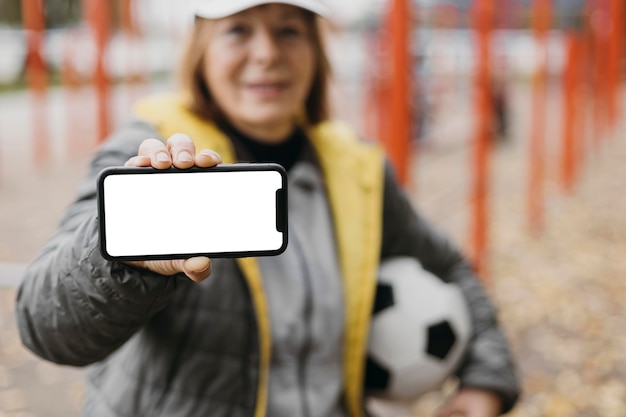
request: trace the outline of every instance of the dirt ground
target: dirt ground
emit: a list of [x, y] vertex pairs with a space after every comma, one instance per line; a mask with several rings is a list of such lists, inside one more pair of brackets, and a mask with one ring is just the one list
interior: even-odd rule
[[[524, 395], [510, 417], [623, 417], [626, 413], [626, 363], [623, 358], [626, 347], [623, 325], [626, 314], [626, 282], [623, 278], [626, 270], [626, 185], [626, 137], [618, 133], [603, 137], [600, 146], [590, 148], [581, 167], [575, 189], [565, 193], [558, 181], [559, 138], [558, 93], [552, 101], [547, 143], [546, 176], [544, 187], [545, 226], [539, 234], [530, 233], [526, 215], [526, 184], [528, 176], [528, 155], [529, 96], [526, 87], [511, 90], [511, 104], [514, 117], [509, 139], [494, 149], [491, 170], [492, 183], [488, 256], [485, 283], [499, 311], [501, 323], [512, 345], [523, 381]], [[24, 104], [25, 96], [0, 98], [0, 417], [78, 417], [83, 390], [82, 370], [52, 365], [36, 358], [22, 347], [16, 331], [13, 313], [17, 272], [34, 254], [53, 231], [64, 208], [71, 198], [88, 159], [88, 152], [68, 152], [68, 141], [54, 139], [66, 135], [55, 133], [51, 152], [54, 156], [46, 166], [33, 169], [32, 148], [15, 140], [31, 135], [28, 122], [9, 130], [17, 107]], [[432, 126], [430, 135], [415, 152], [410, 190], [416, 206], [463, 247], [467, 247], [471, 221], [467, 203], [471, 175], [470, 118], [464, 118], [462, 109], [469, 104], [469, 96], [451, 94], [439, 102], [439, 123]], [[445, 397], [445, 391], [427, 396], [401, 415], [427, 417]], [[62, 116], [52, 115], [53, 123], [61, 124]]]

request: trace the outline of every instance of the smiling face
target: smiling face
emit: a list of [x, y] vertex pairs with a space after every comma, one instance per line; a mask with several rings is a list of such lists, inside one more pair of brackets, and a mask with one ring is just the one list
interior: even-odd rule
[[286, 138], [294, 127], [296, 114], [304, 110], [305, 102], [311, 88], [316, 66], [316, 59], [312, 40], [313, 18], [300, 8], [282, 4], [266, 4], [215, 21], [204, 59], [204, 75], [212, 96], [230, 123], [240, 131], [264, 142], [277, 142]]

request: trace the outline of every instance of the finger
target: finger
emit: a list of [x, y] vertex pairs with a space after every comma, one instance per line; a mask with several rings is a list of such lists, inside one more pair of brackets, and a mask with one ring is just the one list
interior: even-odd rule
[[216, 152], [212, 150], [208, 149], [202, 149], [195, 157], [195, 164], [200, 167], [211, 167], [216, 165], [222, 163], [222, 159], [220, 155]]
[[170, 276], [184, 271], [183, 270], [182, 260], [178, 262], [174, 260], [154, 260], [150, 261], [125, 261], [126, 264], [136, 267], [146, 269], [161, 275]]
[[184, 260], [183, 265], [183, 270], [186, 275], [192, 280], [196, 282], [201, 282], [206, 279], [210, 276], [212, 267], [212, 262], [210, 258], [204, 257], [195, 257]]
[[210, 258], [204, 257], [194, 257], [194, 258], [171, 260], [139, 261], [125, 261], [126, 264], [139, 268], [147, 269], [161, 275], [170, 276], [182, 272], [190, 279], [196, 282], [200, 282], [206, 279], [210, 276], [212, 267], [212, 262]]
[[150, 165], [158, 169], [168, 169], [172, 164], [171, 157], [166, 146], [162, 141], [155, 139], [146, 139], [141, 144], [138, 152], [138, 156], [150, 158]]
[[183, 168], [181, 169], [189, 168], [194, 165], [195, 145], [189, 136], [178, 133], [171, 136], [167, 141], [167, 148], [173, 159], [173, 164], [178, 168]]
[[124, 165], [124, 166], [129, 167], [148, 167], [151, 165], [151, 161], [149, 157], [145, 156], [134, 156], [129, 159]]

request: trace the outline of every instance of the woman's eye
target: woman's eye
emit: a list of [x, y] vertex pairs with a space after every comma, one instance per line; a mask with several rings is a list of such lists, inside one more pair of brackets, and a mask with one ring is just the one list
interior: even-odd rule
[[239, 36], [244, 35], [248, 32], [247, 31], [246, 27], [243, 25], [232, 25], [232, 26], [228, 28], [227, 33], [232, 35]]
[[301, 29], [297, 27], [284, 27], [279, 30], [280, 35], [286, 37], [301, 37], [304, 31]]

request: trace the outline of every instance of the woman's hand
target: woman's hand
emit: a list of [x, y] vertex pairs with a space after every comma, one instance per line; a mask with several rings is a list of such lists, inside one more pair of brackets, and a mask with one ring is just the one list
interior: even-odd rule
[[[157, 169], [166, 169], [172, 166], [184, 169], [194, 166], [203, 167], [212, 167], [222, 162], [221, 157], [215, 152], [211, 150], [202, 150], [196, 154], [195, 146], [188, 136], [181, 134], [175, 134], [168, 139], [166, 144], [156, 139], [147, 139], [142, 142], [138, 151], [138, 155], [131, 158], [126, 162], [124, 166], [137, 167], [147, 167], [151, 166]], [[209, 277], [211, 272], [211, 260], [206, 257], [195, 257], [187, 259], [149, 261], [135, 261], [126, 263], [133, 266], [144, 268], [163, 275], [173, 275], [180, 272], [184, 273], [193, 281], [200, 282]]]
[[464, 388], [454, 395], [443, 407], [438, 413], [436, 417], [496, 417], [500, 415], [502, 403], [500, 397], [495, 393], [491, 391], [480, 389]]
[[143, 167], [147, 167], [151, 166], [157, 169], [166, 169], [172, 166], [183, 169], [194, 166], [203, 167], [212, 167], [222, 162], [221, 157], [216, 152], [207, 149], [201, 150], [196, 156], [195, 147], [192, 141], [188, 136], [181, 134], [175, 134], [168, 139], [166, 144], [159, 140], [155, 139], [147, 139], [142, 142], [138, 151], [138, 155], [131, 158], [125, 163], [125, 166]]

